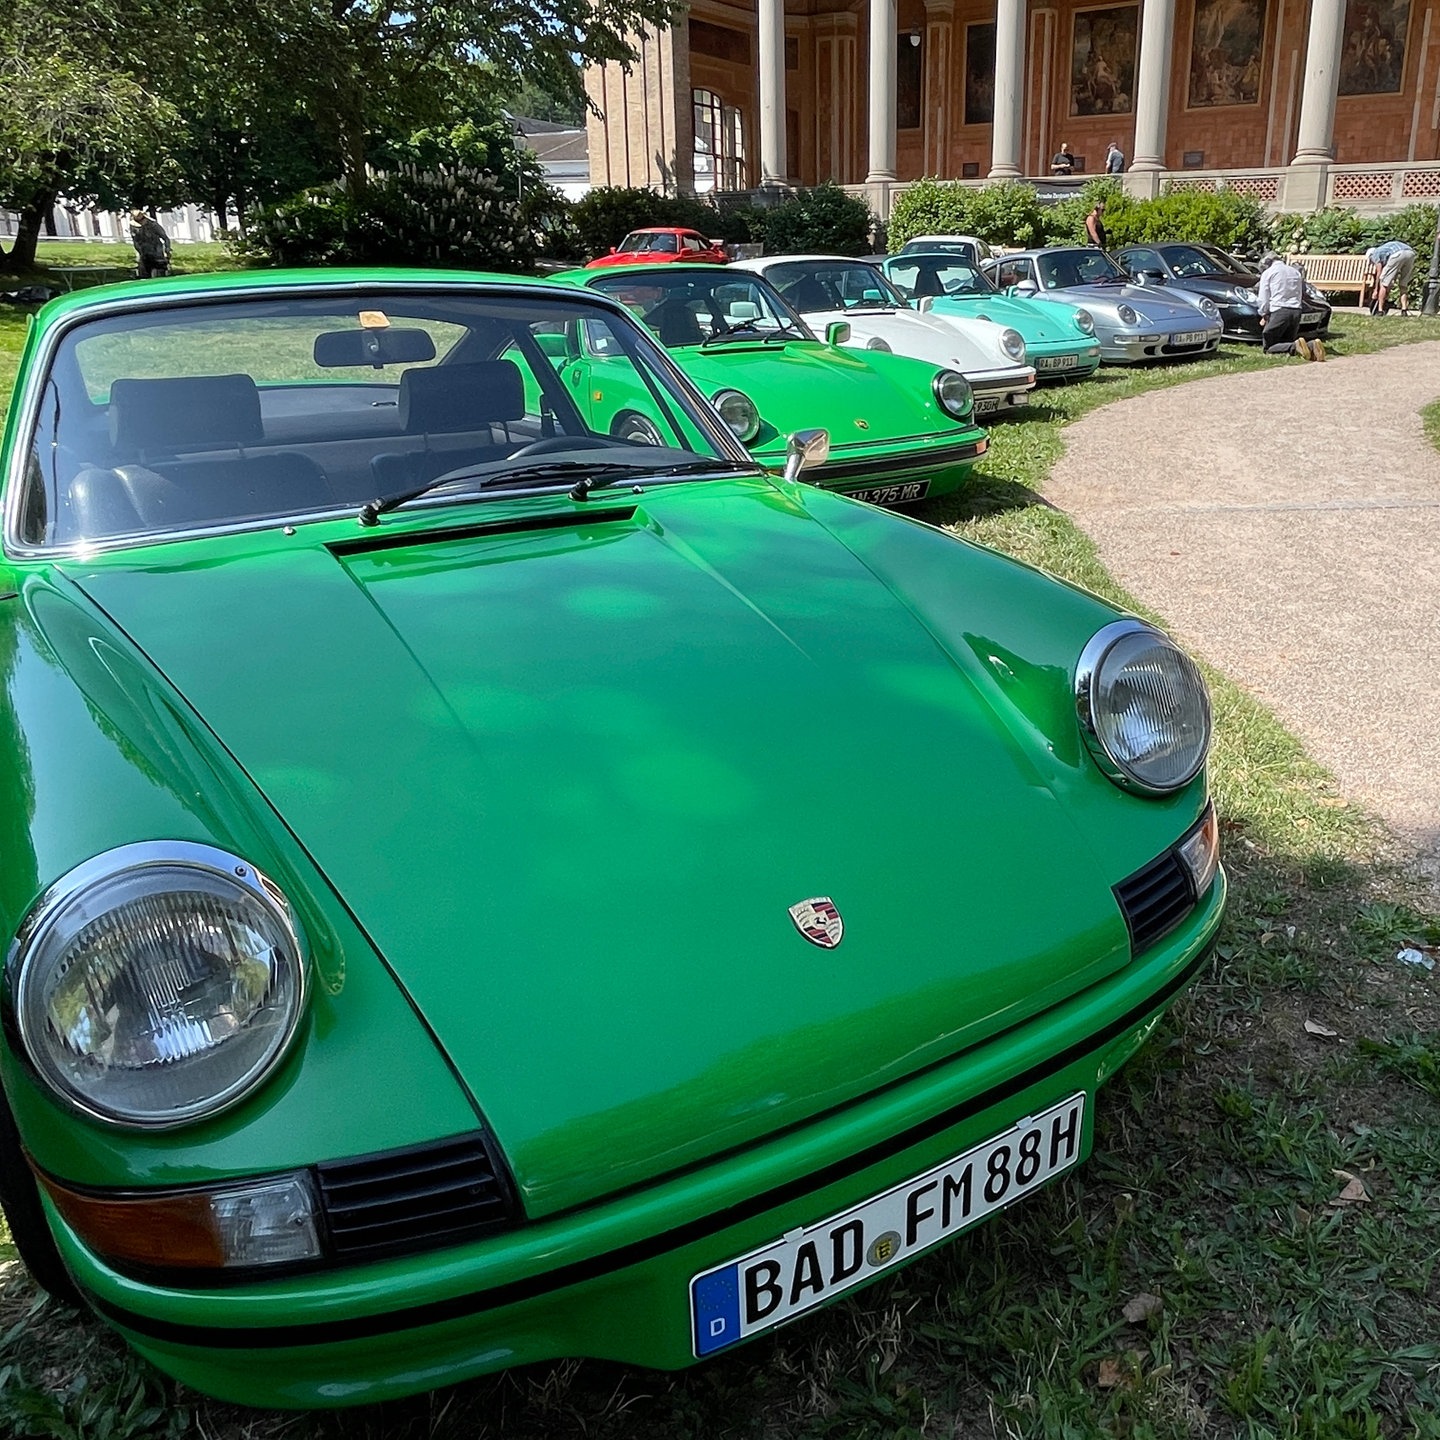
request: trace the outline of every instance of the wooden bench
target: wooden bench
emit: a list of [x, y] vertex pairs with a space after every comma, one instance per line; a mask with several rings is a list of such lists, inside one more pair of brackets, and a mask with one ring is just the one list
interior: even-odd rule
[[1361, 308], [1368, 306], [1373, 275], [1372, 266], [1363, 254], [1330, 254], [1297, 253], [1285, 255], [1286, 262], [1301, 267], [1309, 284], [1321, 292], [1354, 291], [1358, 293], [1358, 303]]

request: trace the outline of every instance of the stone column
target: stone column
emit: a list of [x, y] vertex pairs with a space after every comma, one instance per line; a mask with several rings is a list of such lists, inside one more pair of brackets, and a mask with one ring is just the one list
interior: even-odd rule
[[988, 178], [1004, 180], [1021, 176], [1021, 142], [1024, 90], [1024, 63], [1026, 0], [997, 0], [994, 105], [992, 133], [992, 164]]
[[761, 187], [783, 185], [787, 181], [784, 7], [783, 0], [758, 0], [759, 145]]
[[897, 0], [869, 0], [869, 164], [866, 183], [872, 185], [892, 183], [896, 180], [897, 31], [898, 27]]
[[951, 119], [951, 79], [954, 0], [925, 0], [926, 21], [922, 99], [922, 113], [924, 129], [924, 174], [946, 176], [949, 165], [949, 142]]
[[1140, 198], [1153, 198], [1159, 192], [1159, 176], [1166, 168], [1165, 155], [1174, 26], [1174, 0], [1143, 0], [1136, 87], [1134, 153], [1125, 185], [1126, 190]]
[[1287, 210], [1314, 210], [1324, 204], [1328, 165], [1333, 158], [1333, 140], [1346, 0], [1312, 0], [1310, 22], [1297, 137], [1297, 151], [1285, 180], [1283, 203]]

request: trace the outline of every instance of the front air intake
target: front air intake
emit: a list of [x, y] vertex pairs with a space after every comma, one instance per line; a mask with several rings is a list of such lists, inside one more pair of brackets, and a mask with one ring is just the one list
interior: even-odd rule
[[315, 1167], [332, 1253], [336, 1259], [365, 1259], [458, 1243], [516, 1219], [511, 1189], [481, 1134], [474, 1133], [424, 1145], [357, 1158], [323, 1163]]
[[1133, 954], [1138, 955], [1155, 943], [1182, 921], [1194, 907], [1195, 897], [1188, 873], [1175, 851], [1168, 851], [1114, 887], [1114, 892], [1130, 933]]

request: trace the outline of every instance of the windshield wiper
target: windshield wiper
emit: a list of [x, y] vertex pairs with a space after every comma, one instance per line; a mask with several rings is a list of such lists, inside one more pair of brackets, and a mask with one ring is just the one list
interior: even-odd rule
[[764, 341], [783, 340], [786, 336], [781, 332], [786, 331], [800, 339], [802, 334], [790, 321], [777, 321], [775, 330], [762, 330], [757, 320], [742, 320], [720, 326], [701, 342], [700, 349], [719, 339], [752, 331]]

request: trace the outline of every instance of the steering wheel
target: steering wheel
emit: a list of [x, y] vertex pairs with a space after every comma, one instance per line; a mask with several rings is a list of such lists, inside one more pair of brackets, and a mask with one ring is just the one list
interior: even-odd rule
[[508, 460], [563, 451], [614, 448], [626, 448], [622, 442], [601, 436], [587, 435], [583, 436], [553, 436], [531, 441], [511, 453]]

